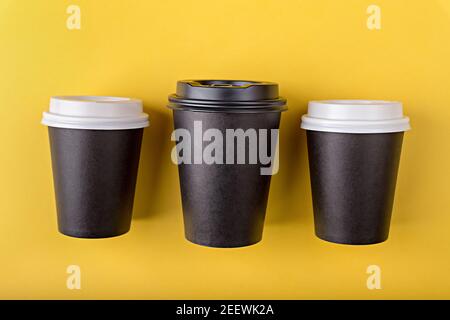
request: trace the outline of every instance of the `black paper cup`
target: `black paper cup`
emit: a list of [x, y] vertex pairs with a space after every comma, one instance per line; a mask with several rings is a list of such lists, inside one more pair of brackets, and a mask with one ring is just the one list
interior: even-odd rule
[[80, 238], [103, 238], [117, 236], [128, 232], [130, 228], [142, 137], [144, 127], [148, 126], [148, 116], [142, 112], [141, 101], [127, 98], [79, 96], [75, 97], [52, 97], [50, 105], [50, 111], [45, 113], [42, 122], [49, 127], [49, 135], [59, 231], [65, 235]]
[[334, 101], [316, 101], [310, 102], [307, 115], [303, 116], [302, 127], [307, 130], [307, 139], [314, 214], [315, 232], [318, 237], [324, 240], [336, 243], [357, 245], [372, 244], [383, 242], [388, 238], [390, 223], [404, 131], [410, 130], [409, 119], [403, 116], [401, 103], [382, 101], [368, 101], [336, 100]]
[[[286, 109], [284, 99], [279, 97], [277, 84], [264, 82], [221, 80], [187, 80], [178, 82], [177, 93], [169, 97], [169, 107], [173, 109], [175, 131], [171, 138], [177, 141], [177, 148], [173, 150], [172, 159], [178, 163], [186, 239], [196, 244], [212, 247], [232, 248], [251, 245], [261, 241], [269, 191], [271, 176], [277, 169], [274, 157], [270, 163], [259, 157], [251, 159], [251, 155], [261, 151], [261, 142], [267, 146], [267, 155], [275, 155], [281, 112]], [[214, 162], [198, 156], [210, 146], [212, 141], [221, 140], [216, 136], [223, 137], [223, 148], [216, 149]], [[254, 133], [252, 143], [249, 138], [238, 147], [237, 138], [229, 134], [238, 130], [249, 134]], [[197, 139], [200, 133], [204, 137], [210, 132], [215, 133], [214, 139]], [[184, 149], [179, 144], [190, 139]], [[186, 153], [192, 153], [189, 158]]]

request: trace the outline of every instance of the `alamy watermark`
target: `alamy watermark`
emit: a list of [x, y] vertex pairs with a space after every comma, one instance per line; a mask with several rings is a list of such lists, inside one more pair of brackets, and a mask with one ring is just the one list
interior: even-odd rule
[[194, 121], [193, 137], [189, 130], [181, 128], [174, 130], [171, 136], [171, 140], [177, 142], [171, 153], [171, 158], [174, 164], [222, 164], [226, 165], [231, 164], [261, 164], [260, 175], [273, 175], [277, 173], [279, 168], [278, 149], [278, 139], [279, 141], [278, 129], [258, 129], [250, 128], [245, 130], [240, 128], [236, 129], [226, 129], [224, 134], [220, 129], [210, 128], [204, 131], [202, 121]]
[[366, 273], [370, 275], [367, 279], [366, 284], [368, 289], [371, 290], [377, 289], [381, 289], [381, 268], [377, 265], [369, 265], [367, 268]]
[[67, 29], [72, 30], [77, 30], [81, 29], [81, 10], [79, 6], [77, 5], [69, 5], [66, 10], [66, 13], [69, 14], [69, 15], [66, 21], [66, 25]]
[[77, 290], [81, 289], [81, 270], [79, 266], [77, 265], [69, 265], [66, 270], [66, 273], [69, 274], [66, 281], [66, 287], [70, 290]]
[[369, 15], [367, 19], [366, 25], [369, 30], [380, 30], [381, 28], [381, 8], [377, 5], [373, 4], [369, 6], [368, 7], [366, 11]]

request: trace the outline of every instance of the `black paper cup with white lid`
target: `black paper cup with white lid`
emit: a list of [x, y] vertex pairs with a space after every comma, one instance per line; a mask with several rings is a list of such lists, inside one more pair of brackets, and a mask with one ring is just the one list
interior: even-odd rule
[[388, 238], [402, 144], [404, 132], [410, 130], [409, 118], [403, 115], [403, 108], [400, 102], [370, 100], [328, 100], [326, 101], [310, 101], [308, 108], [308, 113], [302, 117], [301, 127], [307, 131], [307, 139], [315, 228], [316, 235], [321, 239], [336, 243], [358, 245], [381, 243]]
[[42, 124], [48, 126], [59, 232], [69, 236], [83, 238], [103, 238], [117, 236], [128, 232], [130, 228], [143, 129], [149, 125], [148, 115], [143, 112], [142, 102], [136, 99], [100, 96], [61, 96], [50, 98], [50, 111], [43, 113]]

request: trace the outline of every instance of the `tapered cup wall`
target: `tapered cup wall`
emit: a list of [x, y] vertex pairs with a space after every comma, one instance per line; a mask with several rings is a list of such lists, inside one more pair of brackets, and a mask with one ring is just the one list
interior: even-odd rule
[[[186, 238], [193, 243], [213, 247], [237, 247], [255, 244], [261, 240], [269, 191], [271, 175], [261, 175], [261, 164], [204, 164], [180, 164], [179, 168], [185, 231]], [[212, 128], [220, 130], [225, 138], [225, 129], [270, 129], [278, 129], [281, 112], [253, 113], [231, 113], [180, 111], [174, 110], [174, 121], [175, 129], [183, 128], [188, 130], [193, 138], [194, 134], [194, 121], [202, 121], [203, 131]], [[246, 143], [246, 155], [249, 154], [248, 143]], [[203, 142], [203, 148], [209, 143]], [[224, 152], [224, 163], [226, 158], [226, 152]]]
[[389, 133], [365, 134], [335, 133], [307, 130], [307, 139], [316, 235], [320, 238], [332, 242], [346, 244], [372, 244], [385, 241], [388, 237], [392, 209], [403, 136], [403, 132]]
[[100, 238], [116, 236], [126, 233], [130, 228], [143, 129], [113, 130], [84, 130], [49, 127], [49, 133], [51, 149], [54, 184], [55, 189], [59, 231], [68, 236], [84, 238]]

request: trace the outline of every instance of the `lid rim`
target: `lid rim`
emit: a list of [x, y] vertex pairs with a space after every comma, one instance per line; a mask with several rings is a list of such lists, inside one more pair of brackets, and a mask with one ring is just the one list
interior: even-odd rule
[[301, 122], [301, 129], [308, 130], [329, 132], [352, 133], [375, 133], [398, 132], [403, 132], [411, 130], [409, 118], [405, 116], [399, 119], [377, 120], [335, 120], [315, 118], [304, 115]]
[[108, 121], [104, 118], [92, 118], [80, 120], [80, 117], [72, 117], [60, 115], [53, 115], [44, 111], [41, 124], [51, 127], [67, 128], [78, 129], [92, 129], [113, 130], [117, 130], [137, 128], [144, 128], [149, 126], [149, 121], [148, 116], [137, 118], [127, 119], [127, 121], [123, 121], [123, 119]]
[[238, 101], [212, 101], [188, 100], [184, 100], [173, 99], [169, 98], [169, 103], [167, 106], [168, 108], [173, 109], [182, 110], [180, 109], [191, 110], [197, 109], [200, 110], [209, 110], [218, 112], [227, 110], [233, 112], [240, 112], [244, 110], [251, 110], [258, 111], [262, 112], [270, 110], [277, 110], [281, 111], [287, 109], [286, 103], [286, 99], [282, 98], [278, 100], [256, 101], [250, 101], [246, 102]]
[[48, 127], [55, 128], [67, 129], [88, 130], [100, 130], [107, 131], [122, 130], [143, 129], [148, 126], [136, 125], [120, 126], [114, 127], [95, 125], [86, 126], [82, 125], [72, 124], [53, 123], [49, 123], [44, 120], [40, 123]]
[[281, 106], [286, 104], [287, 100], [283, 97], [278, 97], [277, 99], [255, 100], [242, 101], [234, 100], [213, 100], [191, 99], [185, 98], [178, 96], [175, 94], [171, 94], [168, 98], [169, 102], [181, 105], [188, 105], [207, 106], [205, 107], [212, 106], [237, 106], [235, 107], [243, 106], [247, 107], [248, 106], [254, 106], [279, 105]]
[[280, 112], [288, 111], [288, 107], [286, 105], [278, 107], [254, 108], [240, 108], [228, 107], [230, 108], [222, 107], [223, 108], [218, 107], [212, 108], [208, 107], [190, 106], [182, 106], [177, 104], [173, 105], [174, 104], [170, 104], [166, 107], [175, 111], [199, 112], [220, 113], [257, 113]]
[[378, 130], [374, 130], [360, 129], [362, 130], [355, 129], [351, 131], [349, 130], [342, 130], [338, 128], [319, 128], [321, 129], [313, 128], [301, 128], [307, 131], [311, 131], [329, 133], [353, 134], [377, 134], [394, 133], [398, 133], [410, 131], [412, 129], [402, 129], [404, 130], [392, 129]]

